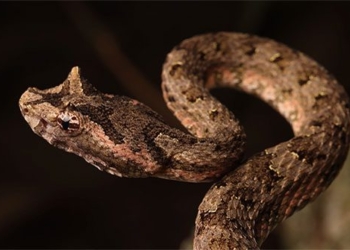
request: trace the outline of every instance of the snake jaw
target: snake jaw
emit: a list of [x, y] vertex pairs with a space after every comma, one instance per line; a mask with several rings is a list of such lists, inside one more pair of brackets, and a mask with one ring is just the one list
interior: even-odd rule
[[54, 121], [55, 119], [49, 114], [53, 114], [47, 111], [48, 110], [45, 104], [40, 103], [43, 96], [39, 94], [39, 90], [35, 88], [28, 88], [28, 90], [23, 93], [19, 101], [19, 105], [22, 115], [29, 125], [30, 127], [36, 134], [46, 136], [47, 132], [51, 133], [52, 129], [54, 129], [55, 125]]

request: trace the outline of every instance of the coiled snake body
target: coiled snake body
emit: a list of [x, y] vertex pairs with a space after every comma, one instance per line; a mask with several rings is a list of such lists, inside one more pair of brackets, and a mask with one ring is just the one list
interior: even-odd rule
[[[80, 77], [80, 72], [77, 67], [73, 68], [66, 81], [54, 88], [43, 90], [29, 88], [22, 96], [19, 103], [22, 114], [34, 131], [53, 145], [81, 156], [100, 169], [119, 176], [134, 177], [146, 177], [150, 176], [182, 181], [199, 182], [216, 180], [223, 175], [211, 188], [202, 201], [197, 218], [194, 245], [194, 249], [257, 249], [276, 225], [315, 198], [329, 186], [342, 166], [349, 148], [349, 100], [344, 90], [326, 70], [304, 54], [269, 39], [246, 34], [221, 32], [197, 36], [185, 40], [168, 54], [162, 73], [162, 89], [168, 106], [192, 135], [184, 133], [167, 125], [160, 116], [143, 104], [128, 98], [100, 93]], [[288, 120], [292, 127], [295, 137], [255, 155], [247, 160], [242, 161], [244, 151], [245, 135], [234, 115], [211, 95], [208, 89], [216, 87], [231, 87], [256, 96], [269, 104]]]

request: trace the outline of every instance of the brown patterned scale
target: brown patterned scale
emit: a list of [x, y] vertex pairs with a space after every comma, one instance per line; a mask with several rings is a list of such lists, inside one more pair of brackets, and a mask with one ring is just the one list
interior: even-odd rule
[[[326, 70], [307, 56], [272, 40], [246, 34], [221, 32], [213, 34], [199, 35], [184, 41], [170, 52], [164, 65], [162, 89], [168, 106], [191, 134], [184, 133], [167, 125], [159, 115], [143, 104], [129, 98], [100, 93], [82, 78], [78, 67], [74, 67], [65, 81], [56, 87], [45, 90], [30, 88], [21, 96], [19, 103], [22, 114], [34, 132], [55, 146], [78, 155], [101, 170], [121, 177], [157, 177], [181, 181], [196, 182], [212, 181], [224, 176], [212, 186], [202, 201], [197, 218], [194, 245], [194, 249], [257, 249], [276, 225], [315, 198], [328, 187], [342, 166], [349, 148], [349, 99], [344, 90]], [[208, 89], [216, 87], [231, 87], [256, 96], [269, 104], [288, 120], [293, 129], [295, 137], [242, 161], [245, 141], [244, 131], [232, 113], [212, 96]]]

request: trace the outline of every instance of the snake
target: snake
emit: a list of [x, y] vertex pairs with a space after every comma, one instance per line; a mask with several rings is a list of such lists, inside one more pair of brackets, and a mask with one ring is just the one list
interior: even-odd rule
[[[194, 36], [184, 40], [169, 53], [163, 66], [162, 77], [163, 96], [168, 107], [188, 131], [183, 131], [167, 124], [161, 116], [146, 105], [128, 97], [102, 93], [83, 78], [79, 67], [73, 67], [66, 80], [58, 86], [43, 90], [31, 87], [24, 92], [19, 101], [21, 113], [33, 131], [54, 146], [80, 156], [99, 169], [115, 176], [137, 178], [154, 177], [187, 182], [214, 182], [199, 206], [195, 224], [194, 249], [258, 249], [272, 230], [284, 220], [313, 200], [330, 185], [340, 170], [348, 153], [350, 134], [349, 97], [341, 84], [322, 66], [310, 57], [275, 40], [250, 34], [230, 32], [217, 32]], [[294, 137], [247, 158], [245, 157], [246, 135], [242, 126], [233, 113], [229, 110], [210, 93], [211, 88], [230, 88], [250, 94], [264, 101], [283, 116], [292, 127]]]

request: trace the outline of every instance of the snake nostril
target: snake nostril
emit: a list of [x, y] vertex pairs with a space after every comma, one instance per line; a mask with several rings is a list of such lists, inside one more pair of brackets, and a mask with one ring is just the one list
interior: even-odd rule
[[182, 70], [182, 66], [179, 62], [178, 64], [173, 65], [170, 70], [169, 73], [171, 76], [175, 77], [176, 73], [178, 76]]
[[28, 108], [23, 108], [22, 111], [25, 115], [26, 114], [29, 112]]
[[174, 96], [170, 95], [168, 97], [167, 95], [167, 100], [170, 102], [175, 102], [176, 100]]

